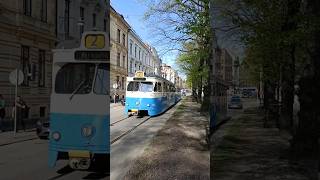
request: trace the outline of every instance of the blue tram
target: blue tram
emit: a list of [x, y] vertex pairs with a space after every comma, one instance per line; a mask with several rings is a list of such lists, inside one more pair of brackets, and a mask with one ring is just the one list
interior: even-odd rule
[[167, 80], [162, 77], [154, 75], [148, 76], [144, 76], [144, 73], [141, 71], [137, 71], [135, 77], [127, 77], [126, 96], [126, 101], [125, 112], [128, 116], [130, 114], [155, 116], [160, 114], [164, 112], [169, 108], [178, 102], [181, 98], [180, 92], [176, 92], [176, 88], [175, 88], [173, 83]]
[[87, 170], [93, 164], [100, 164], [101, 171], [108, 171], [110, 148], [109, 131], [109, 123], [108, 104], [110, 96], [108, 95], [109, 85], [109, 68], [108, 37], [107, 33], [94, 31], [95, 32], [88, 32], [83, 34], [81, 46], [77, 49], [68, 49], [54, 50], [53, 63], [53, 86], [51, 98], [50, 119], [49, 166], [53, 167], [59, 159], [64, 159], [69, 160], [70, 167], [74, 169]]

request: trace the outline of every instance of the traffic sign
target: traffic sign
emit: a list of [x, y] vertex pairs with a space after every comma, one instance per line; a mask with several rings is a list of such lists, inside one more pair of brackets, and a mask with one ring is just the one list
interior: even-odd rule
[[[17, 69], [16, 69], [10, 73], [9, 78], [10, 83], [14, 85], [17, 85], [17, 79], [18, 81], [18, 85], [19, 85], [23, 82], [24, 78], [24, 75], [22, 71]], [[17, 78], [18, 76], [18, 80]]]

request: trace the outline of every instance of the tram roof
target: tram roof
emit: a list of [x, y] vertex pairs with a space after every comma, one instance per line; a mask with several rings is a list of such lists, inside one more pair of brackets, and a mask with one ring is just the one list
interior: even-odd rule
[[[161, 76], [152, 74], [147, 75], [143, 76], [147, 79], [150, 78], [154, 79], [152, 78], [157, 79], [161, 79], [162, 80], [170, 83], [173, 84], [172, 82], [166, 79]], [[133, 81], [133, 78], [135, 77], [127, 77], [128, 80]]]

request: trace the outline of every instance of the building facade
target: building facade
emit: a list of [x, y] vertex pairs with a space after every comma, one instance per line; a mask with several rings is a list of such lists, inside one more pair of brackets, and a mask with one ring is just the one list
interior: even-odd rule
[[158, 54], [156, 49], [153, 47], [148, 45], [150, 54], [150, 62], [149, 66], [150, 70], [149, 70], [151, 74], [159, 75], [160, 77], [161, 73], [161, 65], [162, 63], [160, 58]]
[[0, 87], [1, 85], [0, 93], [4, 96], [6, 103], [6, 111], [7, 119], [11, 114], [11, 110], [14, 105], [15, 93], [15, 86], [9, 82], [9, 73], [15, 69], [20, 69], [24, 75], [23, 83], [18, 88], [18, 93], [26, 102], [30, 108], [28, 116], [29, 119], [47, 118], [49, 113], [49, 108], [51, 88], [51, 78], [52, 56], [51, 49], [55, 48], [56, 38], [56, 19], [55, 12], [56, 6], [55, 1], [45, 0], [12, 0], [10, 1], [0, 0]]
[[83, 32], [95, 30], [100, 31], [108, 31], [109, 13], [107, 4], [108, 2], [104, 0], [62, 0], [64, 1], [57, 0], [57, 36], [58, 40], [57, 49], [66, 49], [75, 48], [79, 47], [80, 43], [80, 39]]
[[119, 95], [119, 98], [125, 98], [125, 92], [126, 78], [128, 75], [128, 34], [130, 26], [125, 20], [121, 14], [117, 13], [110, 5], [110, 78], [111, 98], [114, 100], [115, 95]]
[[130, 76], [134, 76], [135, 72], [138, 71], [144, 71], [146, 75], [147, 74], [149, 73], [148, 70], [149, 70], [148, 67], [147, 63], [150, 62], [150, 54], [148, 46], [144, 43], [141, 39], [134, 31], [135, 30], [130, 30], [128, 36], [129, 34], [128, 45], [128, 75]]
[[180, 84], [180, 80], [181, 78], [179, 76], [177, 71], [172, 68], [172, 67], [168, 65], [163, 63], [161, 66], [161, 76], [166, 79], [170, 81], [176, 85], [174, 86], [178, 87]]

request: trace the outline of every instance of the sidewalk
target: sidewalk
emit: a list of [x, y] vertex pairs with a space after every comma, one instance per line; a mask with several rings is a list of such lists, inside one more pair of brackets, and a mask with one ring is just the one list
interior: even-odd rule
[[209, 122], [207, 118], [200, 115], [199, 108], [200, 110], [200, 105], [191, 101], [191, 97], [188, 97], [183, 100], [181, 104], [159, 132], [152, 140], [150, 144], [144, 151], [141, 157], [137, 158], [126, 175], [124, 179], [131, 180], [138, 180], [142, 179], [146, 180], [169, 179], [181, 180], [194, 179], [198, 179], [209, 180], [210, 162], [210, 156], [208, 144], [206, 142], [206, 128]]
[[3, 146], [19, 142], [21, 142], [29, 140], [37, 139], [39, 137], [36, 134], [36, 133], [35, 129], [29, 129], [24, 132], [22, 131], [17, 132], [15, 136], [13, 131], [1, 132], [0, 133], [0, 146]]
[[121, 106], [121, 102], [117, 102], [119, 103], [110, 103], [110, 108]]
[[213, 136], [211, 142], [211, 178], [217, 180], [307, 180], [308, 170], [299, 162], [295, 162], [289, 159], [288, 150], [290, 145], [287, 138], [280, 133], [278, 129], [274, 128], [263, 128], [262, 114], [258, 113], [258, 108], [251, 108], [250, 110], [246, 110], [242, 115], [237, 118], [231, 120], [220, 128]]

